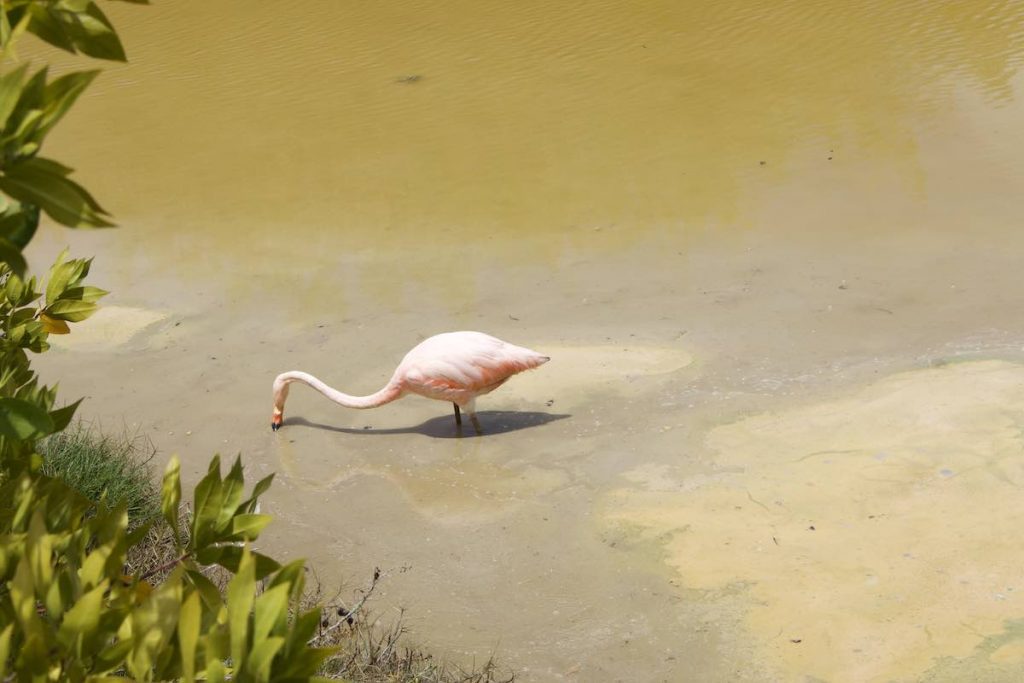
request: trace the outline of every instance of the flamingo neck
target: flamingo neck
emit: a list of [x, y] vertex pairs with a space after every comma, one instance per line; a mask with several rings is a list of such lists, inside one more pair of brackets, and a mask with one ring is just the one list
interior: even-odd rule
[[365, 396], [353, 396], [340, 391], [329, 386], [311, 374], [299, 371], [291, 371], [280, 374], [274, 381], [275, 413], [280, 414], [283, 410], [284, 404], [288, 391], [288, 385], [293, 382], [303, 383], [317, 391], [332, 401], [347, 408], [364, 409], [377, 407], [395, 400], [401, 396], [401, 389], [399, 384], [392, 379], [387, 385], [375, 393]]

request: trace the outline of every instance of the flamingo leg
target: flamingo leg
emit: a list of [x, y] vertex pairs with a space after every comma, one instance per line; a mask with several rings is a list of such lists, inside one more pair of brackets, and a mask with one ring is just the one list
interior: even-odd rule
[[460, 409], [458, 405], [453, 403], [456, 425], [460, 427], [462, 423]]
[[482, 429], [475, 412], [474, 413], [470, 413], [470, 417], [477, 435], [482, 435]]

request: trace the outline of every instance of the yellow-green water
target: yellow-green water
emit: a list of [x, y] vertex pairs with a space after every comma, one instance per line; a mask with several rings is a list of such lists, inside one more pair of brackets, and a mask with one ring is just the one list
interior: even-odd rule
[[[132, 62], [108, 68], [54, 136], [47, 153], [68, 163], [121, 222], [119, 230], [76, 234], [47, 229], [33, 248], [38, 265], [67, 241], [77, 253], [96, 254], [95, 282], [112, 290], [111, 307], [43, 360], [67, 397], [90, 395], [85, 413], [108, 424], [137, 423], [195, 474], [213, 452], [243, 452], [253, 472], [280, 472], [266, 504], [280, 518], [264, 542], [273, 553], [309, 556], [326, 582], [358, 582], [376, 566], [391, 569], [376, 608], [406, 607], [415, 640], [464, 664], [494, 652], [523, 680], [1010, 680], [1021, 674], [1020, 606], [1011, 587], [1018, 485], [1017, 384], [1024, 345], [1024, 294], [1019, 285], [1024, 186], [1021, 87], [1024, 6], [1009, 2], [376, 2], [217, 3], [179, 0], [146, 7], [110, 3]], [[281, 370], [304, 369], [353, 394], [374, 391], [418, 338], [468, 327], [551, 353], [552, 362], [481, 400], [486, 436], [455, 440], [446, 407], [412, 398], [370, 413], [345, 412], [309, 393], [293, 391], [285, 430], [269, 433], [270, 381]]]

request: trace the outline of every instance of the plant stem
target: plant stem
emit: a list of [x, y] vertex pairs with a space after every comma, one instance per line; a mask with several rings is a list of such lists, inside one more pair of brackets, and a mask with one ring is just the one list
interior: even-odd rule
[[152, 569], [141, 576], [139, 580], [144, 580], [154, 575], [172, 568], [183, 561], [187, 559], [191, 556], [191, 552], [186, 552], [180, 556], [162, 565]]

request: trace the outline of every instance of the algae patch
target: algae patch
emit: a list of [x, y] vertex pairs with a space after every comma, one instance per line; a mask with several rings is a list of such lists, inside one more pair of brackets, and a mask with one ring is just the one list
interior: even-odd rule
[[[1019, 531], [1024, 520], [1024, 366], [1003, 361], [977, 361], [897, 374], [837, 400], [747, 418], [712, 430], [706, 438], [720, 472], [695, 483], [682, 481], [674, 492], [642, 466], [629, 479], [639, 485], [611, 493], [608, 522], [641, 525], [644, 535], [665, 538], [666, 557], [688, 588], [718, 590], [728, 585], [745, 584], [749, 600], [745, 624], [767, 663], [786, 679], [863, 680], [915, 679], [941, 658], [968, 658], [985, 639], [1001, 632], [1007, 621], [1024, 615], [1024, 581], [1021, 577]], [[1012, 659], [1017, 647], [1008, 643], [999, 656]]]

